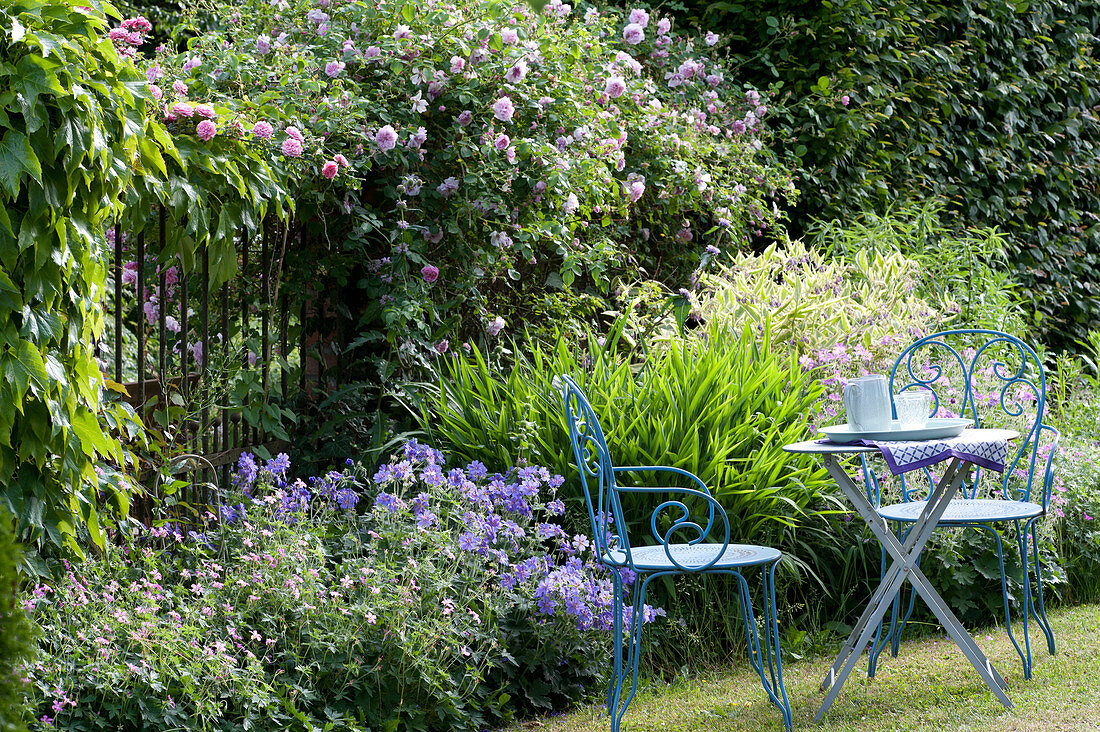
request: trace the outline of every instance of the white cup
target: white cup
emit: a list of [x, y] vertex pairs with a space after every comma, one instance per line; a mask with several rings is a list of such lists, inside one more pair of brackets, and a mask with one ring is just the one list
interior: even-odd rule
[[843, 391], [843, 397], [849, 428], [860, 431], [877, 431], [889, 429], [891, 420], [890, 394], [886, 377], [882, 375], [872, 375], [849, 380]]
[[932, 392], [923, 389], [905, 391], [894, 396], [894, 405], [896, 410], [899, 426], [903, 429], [923, 428], [928, 423], [933, 397]]

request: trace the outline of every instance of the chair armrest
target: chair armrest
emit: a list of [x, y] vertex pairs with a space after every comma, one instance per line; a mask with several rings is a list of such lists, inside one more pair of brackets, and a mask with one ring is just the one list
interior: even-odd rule
[[702, 480], [692, 473], [686, 470], [669, 466], [618, 466], [613, 468], [615, 473], [626, 472], [667, 472], [683, 476], [692, 480], [699, 488], [699, 490], [709, 495], [710, 491]]
[[1040, 431], [1045, 430], [1053, 432], [1053, 438], [1050, 451], [1047, 457], [1043, 475], [1041, 504], [1044, 510], [1048, 507], [1053, 486], [1054, 474], [1053, 463], [1058, 451], [1060, 442], [1061, 434], [1059, 430], [1051, 426], [1043, 424]]
[[[614, 490], [623, 493], [660, 493], [671, 494], [670, 498], [655, 508], [650, 517], [650, 530], [655, 540], [664, 546], [666, 555], [671, 562], [682, 571], [700, 571], [710, 567], [722, 556], [729, 544], [730, 526], [727, 514], [721, 504], [712, 496], [704, 483], [696, 476], [686, 470], [664, 466], [614, 467], [614, 472], [666, 472], [690, 478], [700, 489], [669, 486], [621, 486], [616, 482]], [[701, 565], [683, 565], [672, 553], [671, 546], [678, 543], [692, 545], [700, 544], [718, 530], [722, 531], [720, 548], [709, 562]], [[707, 521], [705, 528], [691, 519], [691, 513], [683, 499], [693, 498], [705, 502], [708, 508]], [[673, 516], [671, 525], [662, 536], [657, 527], [658, 519], [665, 510], [677, 510], [680, 516]], [[689, 532], [688, 541], [674, 542], [677, 532]]]

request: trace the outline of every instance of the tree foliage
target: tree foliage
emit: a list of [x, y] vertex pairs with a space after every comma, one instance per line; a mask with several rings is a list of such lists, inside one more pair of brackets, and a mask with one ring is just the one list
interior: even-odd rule
[[1100, 142], [1097, 32], [1100, 27], [1100, 4], [1075, 0], [994, 1], [891, 0], [871, 3], [864, 0], [744, 0], [709, 4], [688, 3], [687, 15], [703, 16], [729, 33], [731, 54], [741, 62], [740, 74], [763, 88], [776, 83], [791, 96], [784, 119], [788, 151], [800, 160], [802, 196], [793, 217], [796, 230], [811, 218], [848, 219], [867, 209], [880, 213], [895, 201], [943, 200], [956, 229], [996, 226], [1009, 237], [1015, 273], [1040, 329], [1051, 342], [1067, 343], [1100, 321], [1095, 289], [1100, 277], [1100, 221], [1095, 212], [1100, 183]]
[[20, 667], [24, 660], [32, 654], [32, 635], [22, 607], [17, 601], [19, 584], [19, 577], [17, 573], [18, 556], [12, 530], [12, 517], [0, 508], [0, 732], [19, 732], [25, 728], [18, 721], [21, 715], [17, 713], [23, 702]]

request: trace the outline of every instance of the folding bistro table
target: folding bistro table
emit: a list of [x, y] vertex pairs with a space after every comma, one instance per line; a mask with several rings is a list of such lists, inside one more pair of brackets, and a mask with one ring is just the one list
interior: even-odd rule
[[[789, 452], [822, 455], [825, 466], [844, 494], [893, 560], [866, 608], [820, 686], [827, 695], [814, 720], [819, 721], [833, 704], [843, 684], [857, 663], [905, 580], [910, 582], [999, 701], [1008, 709], [1013, 704], [1006, 694], [1007, 684], [930, 583], [917, 564], [921, 552], [951, 500], [975, 464], [996, 470], [1003, 470], [1003, 455], [1007, 455], [1007, 442], [1018, 437], [1019, 433], [1007, 430], [971, 429], [954, 439], [904, 442], [872, 442], [835, 443], [824, 441], [807, 441], [787, 445], [783, 449]], [[926, 467], [932, 464], [949, 460], [942, 476], [931, 491], [925, 508], [902, 542], [889, 528], [870, 501], [867, 491], [854, 480], [840, 464], [840, 456], [882, 452], [894, 474]]]

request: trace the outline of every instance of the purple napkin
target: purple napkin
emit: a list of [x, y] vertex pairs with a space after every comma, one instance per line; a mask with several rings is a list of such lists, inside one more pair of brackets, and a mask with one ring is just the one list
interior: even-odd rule
[[955, 437], [922, 441], [902, 441], [860, 440], [857, 444], [876, 447], [880, 450], [892, 474], [896, 475], [926, 467], [953, 457], [1002, 473], [1008, 458], [1008, 440], [1002, 431], [996, 430], [970, 429]]

